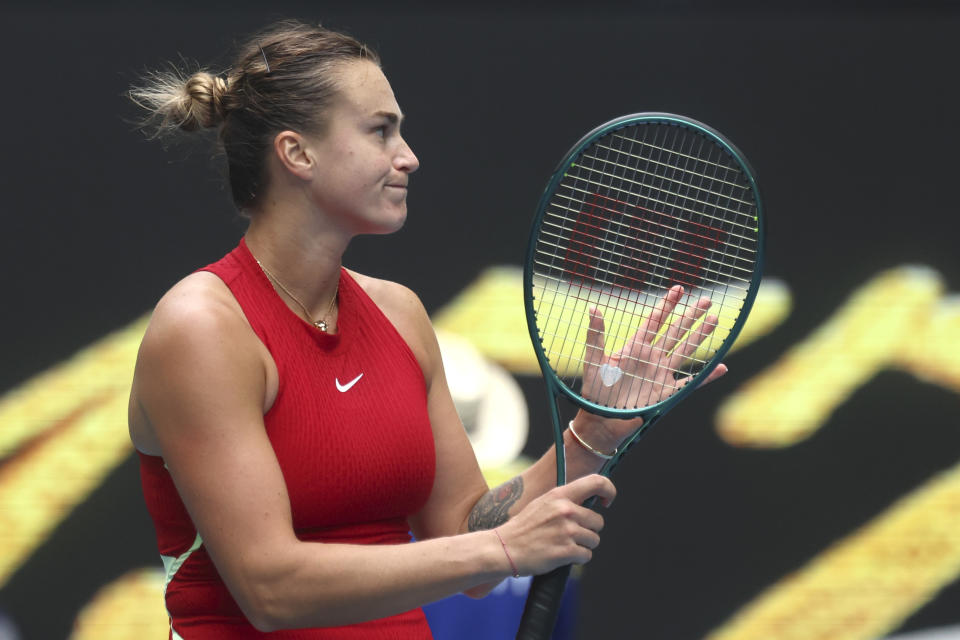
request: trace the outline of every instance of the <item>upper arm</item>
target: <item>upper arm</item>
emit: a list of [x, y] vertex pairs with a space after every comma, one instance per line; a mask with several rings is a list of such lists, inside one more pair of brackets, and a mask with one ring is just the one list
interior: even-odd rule
[[432, 491], [425, 507], [409, 520], [418, 539], [451, 535], [466, 531], [467, 516], [479, 498], [488, 490], [471, 445], [459, 417], [446, 380], [440, 348], [428, 315], [418, 297], [410, 290], [397, 284], [378, 281], [371, 283], [367, 279], [365, 288], [391, 321], [412, 350], [423, 372], [427, 389], [427, 405], [435, 443], [436, 469]]
[[222, 577], [243, 609], [252, 597], [248, 590], [252, 577], [269, 565], [268, 550], [282, 549], [283, 543], [295, 540], [285, 484], [262, 420], [267, 381], [266, 369], [260, 343], [239, 311], [217, 296], [214, 284], [195, 281], [175, 288], [158, 305], [142, 343], [136, 367], [131, 406], [156, 443], [186, 507]]

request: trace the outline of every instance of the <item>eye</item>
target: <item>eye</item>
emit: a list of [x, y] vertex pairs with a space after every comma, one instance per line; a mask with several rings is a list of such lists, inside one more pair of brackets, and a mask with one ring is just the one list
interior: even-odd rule
[[374, 131], [375, 135], [382, 139], [386, 138], [389, 125], [385, 124], [377, 127]]

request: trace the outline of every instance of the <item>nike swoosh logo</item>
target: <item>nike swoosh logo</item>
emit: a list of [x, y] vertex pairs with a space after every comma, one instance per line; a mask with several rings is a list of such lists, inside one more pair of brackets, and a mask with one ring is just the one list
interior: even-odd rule
[[361, 373], [355, 378], [349, 382], [345, 384], [340, 383], [338, 378], [335, 378], [336, 386], [339, 392], [345, 392], [352, 388], [363, 376], [365, 374]]

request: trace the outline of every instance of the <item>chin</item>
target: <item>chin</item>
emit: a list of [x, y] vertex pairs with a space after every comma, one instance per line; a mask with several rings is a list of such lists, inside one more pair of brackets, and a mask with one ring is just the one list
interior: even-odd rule
[[405, 224], [407, 216], [405, 209], [402, 214], [386, 220], [379, 220], [371, 223], [365, 233], [371, 234], [384, 235], [390, 234], [400, 230]]
[[382, 229], [378, 233], [386, 235], [387, 234], [391, 234], [398, 231], [403, 228], [405, 222], [405, 218], [393, 225]]

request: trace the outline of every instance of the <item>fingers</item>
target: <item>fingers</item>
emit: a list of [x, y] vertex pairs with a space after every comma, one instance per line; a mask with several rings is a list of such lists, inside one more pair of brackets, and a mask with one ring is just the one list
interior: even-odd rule
[[605, 328], [603, 316], [598, 308], [591, 306], [589, 309], [589, 322], [586, 340], [586, 350], [585, 357], [588, 364], [595, 365], [599, 365], [603, 359], [605, 346]]
[[603, 529], [604, 519], [600, 514], [581, 504], [594, 495], [608, 505], [615, 496], [616, 490], [610, 480], [597, 474], [577, 479], [569, 484], [557, 487], [538, 497], [498, 529], [522, 574], [535, 574], [544, 573], [556, 567], [574, 563], [581, 564], [590, 560], [600, 541], [599, 532]]
[[[600, 537], [597, 531], [582, 527], [577, 529], [572, 538], [578, 547], [584, 548], [592, 551], [598, 547], [600, 542]], [[586, 557], [587, 562], [590, 558], [591, 554]]]
[[564, 511], [563, 516], [576, 526], [571, 529], [571, 534], [575, 534], [577, 530], [582, 529], [598, 534], [604, 528], [604, 519], [602, 515], [590, 508], [570, 501], [570, 507], [569, 511]]
[[652, 344], [664, 323], [670, 316], [684, 294], [683, 286], [677, 285], [669, 289], [649, 317], [643, 321], [635, 334], [622, 351], [626, 358], [641, 362], [646, 359], [644, 355]]
[[[603, 506], [610, 506], [616, 496], [616, 488], [610, 479], [595, 473], [578, 479], [555, 489], [577, 505], [581, 505], [592, 497], [596, 497]], [[597, 516], [592, 510], [586, 509]]]
[[687, 306], [681, 317], [673, 322], [670, 328], [664, 336], [661, 345], [661, 349], [665, 352], [671, 352], [677, 344], [677, 342], [687, 334], [696, 322], [712, 305], [712, 300], [706, 296], [700, 298], [695, 304]]
[[726, 374], [729, 368], [724, 364], [722, 363], [717, 365], [714, 369], [700, 384], [697, 388], [701, 388]]
[[693, 355], [706, 338], [710, 336], [718, 326], [719, 318], [715, 315], [708, 315], [697, 329], [689, 333], [681, 346], [675, 350], [674, 356], [684, 361]]
[[537, 529], [544, 539], [539, 543], [538, 550], [543, 551], [545, 547], [544, 541], [549, 539], [554, 546], [554, 557], [551, 568], [565, 564], [584, 564], [592, 558], [592, 551], [597, 548], [600, 542], [600, 533], [604, 527], [604, 519], [602, 515], [582, 504], [588, 499], [595, 496], [605, 504], [609, 504], [613, 499], [616, 492], [610, 479], [597, 475], [582, 477], [570, 484], [555, 488], [543, 497], [551, 516]]
[[646, 344], [652, 343], [663, 324], [673, 311], [677, 304], [684, 294], [684, 288], [679, 285], [672, 286], [650, 316], [641, 326], [638, 335], [641, 335], [641, 343]]

